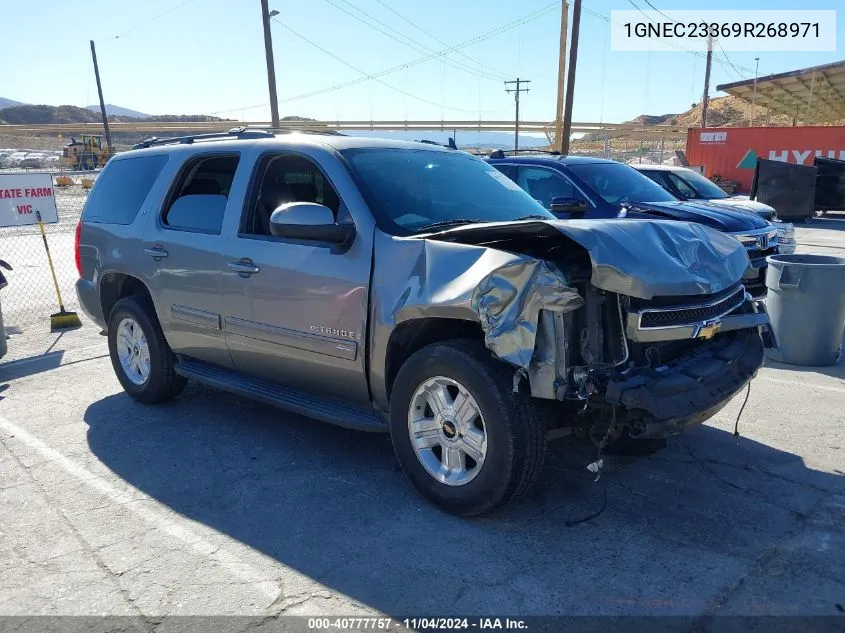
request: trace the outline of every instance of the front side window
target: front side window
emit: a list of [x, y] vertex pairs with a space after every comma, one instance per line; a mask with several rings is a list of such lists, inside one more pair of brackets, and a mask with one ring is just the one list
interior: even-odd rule
[[589, 202], [573, 183], [563, 175], [548, 169], [536, 167], [519, 167], [517, 183], [535, 199], [547, 209], [551, 209], [552, 199], [560, 197]]
[[537, 216], [555, 219], [514, 182], [487, 163], [462, 152], [388, 148], [359, 148], [341, 151], [355, 179], [382, 228], [389, 233], [404, 235], [424, 232], [432, 225], [512, 221], [528, 216]]
[[281, 205], [292, 202], [307, 202], [321, 204], [329, 208], [337, 218], [341, 202], [336, 190], [317, 165], [307, 158], [293, 154], [267, 157], [259, 168], [257, 179], [257, 190], [244, 216], [241, 233], [247, 235], [270, 236], [270, 216]]
[[680, 173], [670, 172], [670, 176], [674, 182], [679, 183], [677, 187], [681, 188], [681, 183], [695, 194], [691, 197], [710, 199], [722, 199], [730, 197], [724, 190], [701, 174], [692, 170]]
[[669, 202], [676, 201], [675, 197], [648, 177], [628, 165], [612, 162], [570, 164], [569, 169], [589, 187], [610, 204], [619, 204], [627, 202]]

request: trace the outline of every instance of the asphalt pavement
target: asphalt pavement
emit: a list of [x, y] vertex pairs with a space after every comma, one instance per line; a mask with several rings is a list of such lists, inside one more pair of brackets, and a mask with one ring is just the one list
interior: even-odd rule
[[[145, 620], [168, 615], [423, 615], [684, 615], [706, 624], [721, 615], [845, 615], [845, 364], [824, 368], [804, 368], [768, 363], [753, 382], [734, 437], [733, 429], [746, 393], [739, 394], [719, 415], [648, 458], [611, 458], [599, 482], [585, 468], [594, 452], [562, 441], [553, 443], [542, 479], [528, 497], [496, 513], [477, 519], [460, 519], [438, 512], [415, 493], [400, 471], [387, 436], [351, 432], [192, 384], [175, 402], [157, 406], [138, 405], [121, 391], [106, 354], [105, 340], [91, 326], [62, 335], [40, 336], [30, 353], [0, 365], [0, 615], [135, 615]], [[845, 219], [835, 218], [797, 229], [804, 252], [845, 252]]]

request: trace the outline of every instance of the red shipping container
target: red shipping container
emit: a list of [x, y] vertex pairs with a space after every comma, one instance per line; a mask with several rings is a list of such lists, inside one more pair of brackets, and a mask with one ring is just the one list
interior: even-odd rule
[[845, 160], [845, 126], [801, 126], [794, 127], [716, 128], [689, 128], [686, 153], [690, 166], [703, 166], [705, 175], [710, 178], [717, 175], [724, 179], [735, 180], [740, 183], [740, 190], [746, 192], [750, 191], [757, 158], [779, 160], [796, 164], [812, 165], [815, 155]]

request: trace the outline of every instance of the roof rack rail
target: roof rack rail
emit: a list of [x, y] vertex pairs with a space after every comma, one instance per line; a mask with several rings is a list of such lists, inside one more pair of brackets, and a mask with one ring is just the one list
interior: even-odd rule
[[548, 150], [525, 148], [527, 149], [509, 150], [503, 150], [499, 149], [495, 150], [490, 154], [489, 158], [503, 158], [507, 155], [514, 155], [522, 153], [548, 154], [551, 155], [562, 155], [558, 150]]
[[225, 132], [219, 132], [163, 138], [152, 137], [144, 140], [133, 146], [133, 149], [142, 149], [155, 146], [177, 144], [192, 144], [196, 141], [229, 139], [234, 140], [272, 138], [278, 133], [292, 133], [296, 132], [314, 134], [341, 135], [336, 130], [287, 129], [261, 128], [242, 126], [232, 128]]
[[448, 148], [449, 149], [458, 150], [457, 146], [453, 137], [449, 137], [449, 138], [446, 144], [442, 144], [438, 142], [432, 140], [426, 139], [420, 139], [418, 142], [425, 144], [434, 145]]

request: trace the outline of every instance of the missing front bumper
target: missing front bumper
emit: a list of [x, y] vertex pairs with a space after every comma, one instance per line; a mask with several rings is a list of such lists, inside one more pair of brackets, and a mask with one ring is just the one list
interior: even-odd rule
[[712, 340], [658, 368], [639, 368], [622, 372], [608, 381], [605, 400], [609, 404], [623, 407], [629, 412], [632, 437], [655, 438], [666, 437], [679, 433], [689, 426], [701, 423], [716, 413], [738, 392], [745, 386], [763, 364], [764, 342], [755, 327], [728, 334], [724, 333]]

